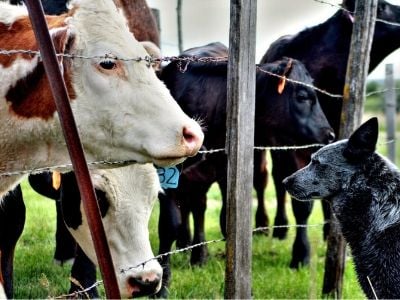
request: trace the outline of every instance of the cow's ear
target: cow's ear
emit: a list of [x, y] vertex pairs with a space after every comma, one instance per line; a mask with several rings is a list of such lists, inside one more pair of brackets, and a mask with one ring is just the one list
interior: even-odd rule
[[367, 156], [371, 155], [375, 150], [378, 137], [378, 122], [377, 118], [372, 118], [366, 122], [359, 127], [350, 137], [348, 141], [347, 145], [343, 152], [343, 156], [347, 159], [351, 161], [360, 161], [364, 160]]
[[67, 27], [55, 28], [51, 29], [50, 32], [51, 37], [55, 48], [56, 53], [61, 54], [63, 54], [70, 51], [75, 39], [75, 35], [71, 29], [70, 27], [66, 26]]
[[282, 94], [286, 84], [286, 79], [289, 75], [291, 71], [293, 62], [293, 59], [286, 57], [284, 57], [279, 63], [277, 69], [276, 74], [280, 76], [280, 78], [278, 81], [278, 83], [277, 90], [279, 94]]

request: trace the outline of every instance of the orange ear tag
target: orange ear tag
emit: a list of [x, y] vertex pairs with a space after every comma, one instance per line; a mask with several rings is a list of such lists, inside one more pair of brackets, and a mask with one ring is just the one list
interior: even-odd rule
[[52, 185], [55, 190], [58, 190], [60, 188], [61, 182], [61, 176], [60, 172], [54, 171], [52, 174]]
[[286, 82], [286, 78], [285, 76], [283, 77], [279, 80], [278, 87], [278, 89], [277, 90], [279, 94], [283, 94], [282, 93], [285, 87]]

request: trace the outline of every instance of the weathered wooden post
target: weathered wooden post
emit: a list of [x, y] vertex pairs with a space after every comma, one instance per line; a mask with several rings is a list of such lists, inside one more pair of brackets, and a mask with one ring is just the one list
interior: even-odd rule
[[182, 53], [183, 51], [183, 43], [182, 24], [182, 0], [177, 0], [177, 9], [176, 7], [177, 15], [177, 25], [178, 43], [178, 47], [179, 53]]
[[228, 161], [227, 204], [227, 230], [226, 253], [225, 298], [230, 299], [251, 299], [251, 261], [252, 239], [251, 207], [252, 199], [253, 167], [254, 125], [255, 95], [255, 43], [256, 21], [256, 0], [231, 0], [230, 13], [230, 40], [228, 70], [227, 105], [227, 147]]
[[[360, 124], [362, 118], [366, 79], [368, 74], [369, 62], [369, 58], [376, 18], [377, 4], [378, 0], [356, 0], [355, 7], [354, 22], [352, 35], [343, 96], [342, 112], [341, 117], [339, 135], [338, 139], [343, 139], [348, 138], [351, 134]], [[345, 265], [345, 254], [346, 242], [341, 234], [339, 226], [334, 216], [332, 215], [330, 226], [331, 230], [328, 237], [325, 267], [325, 274], [323, 288], [323, 294], [336, 298], [342, 298], [342, 293], [343, 277]]]
[[386, 123], [388, 155], [389, 159], [395, 164], [396, 150], [396, 96], [394, 79], [393, 70], [393, 64], [386, 64], [385, 69], [385, 92], [384, 96], [385, 100], [385, 109]]

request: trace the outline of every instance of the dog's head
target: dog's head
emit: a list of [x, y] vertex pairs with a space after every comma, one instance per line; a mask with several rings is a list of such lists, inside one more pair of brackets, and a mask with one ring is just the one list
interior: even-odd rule
[[378, 123], [376, 118], [372, 118], [359, 127], [351, 136], [348, 140], [342, 140], [332, 144], [325, 146], [312, 155], [310, 164], [284, 179], [283, 183], [287, 191], [295, 198], [299, 200], [305, 201], [313, 199], [329, 198], [346, 190], [346, 187], [353, 174], [359, 170], [368, 159], [375, 151], [378, 134]]

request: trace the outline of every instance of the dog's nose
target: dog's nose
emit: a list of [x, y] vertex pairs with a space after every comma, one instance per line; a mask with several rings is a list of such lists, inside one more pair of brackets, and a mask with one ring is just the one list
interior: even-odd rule
[[336, 137], [334, 132], [332, 128], [328, 128], [326, 131], [326, 136], [325, 143], [328, 144], [334, 142]]
[[290, 178], [292, 177], [288, 176], [290, 177], [286, 177], [282, 182], [283, 185], [286, 190], [288, 188], [286, 187], [291, 185], [290, 182], [294, 180]]

